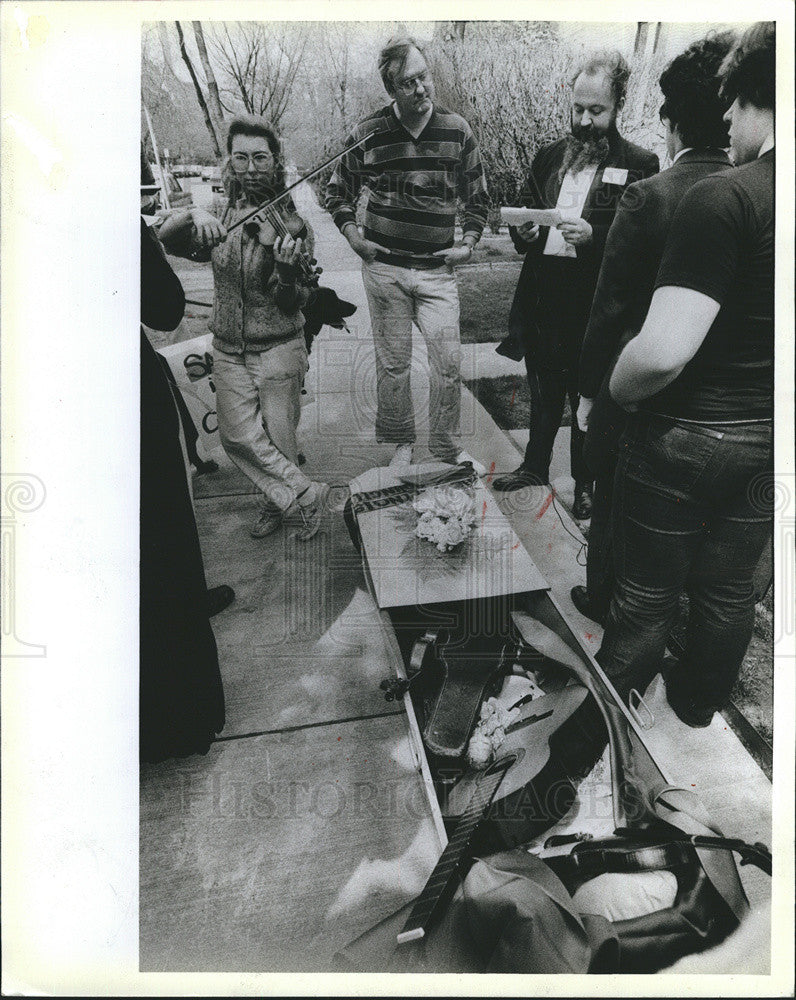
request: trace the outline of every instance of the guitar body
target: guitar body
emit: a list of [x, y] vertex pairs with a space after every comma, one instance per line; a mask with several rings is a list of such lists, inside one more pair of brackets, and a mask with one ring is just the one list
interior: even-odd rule
[[[583, 703], [589, 692], [580, 685], [571, 685], [537, 699], [524, 706], [518, 719], [508, 728], [505, 739], [498, 749], [499, 755], [512, 755], [515, 760], [501, 783], [485, 818], [474, 835], [476, 854], [490, 853], [530, 841], [556, 823], [571, 808], [576, 796], [576, 789], [558, 757], [551, 749], [551, 743], [561, 727]], [[443, 813], [446, 820], [452, 820], [460, 815], [470, 798], [480, 771], [470, 767], [448, 793]]]
[[484, 699], [499, 690], [503, 678], [511, 667], [508, 630], [485, 629], [479, 624], [498, 615], [507, 622], [514, 597], [445, 603], [423, 607], [390, 609], [388, 613], [411, 682], [411, 691], [429, 760], [443, 769], [460, 773], [463, 758]]

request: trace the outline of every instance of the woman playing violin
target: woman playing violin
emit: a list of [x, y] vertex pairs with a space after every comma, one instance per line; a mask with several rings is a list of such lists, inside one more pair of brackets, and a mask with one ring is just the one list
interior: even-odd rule
[[[299, 468], [296, 432], [300, 415], [300, 391], [307, 364], [301, 307], [306, 302], [306, 287], [301, 283], [312, 242], [311, 230], [296, 213], [288, 196], [282, 201], [279, 216], [271, 212], [227, 233], [241, 218], [285, 188], [279, 139], [261, 117], [239, 116], [231, 121], [227, 138], [228, 161], [224, 172], [227, 197], [214, 206], [213, 215], [196, 209], [190, 213], [194, 252], [198, 244], [211, 257], [216, 291], [209, 326], [214, 335], [214, 376], [220, 437], [227, 455], [263, 493], [262, 511], [250, 534], [260, 538], [277, 530], [289, 508], [297, 507], [303, 521], [297, 536], [304, 541], [317, 533], [328, 485], [310, 480]], [[167, 218], [159, 234], [171, 252], [197, 258], [197, 254], [179, 246], [179, 224]]]

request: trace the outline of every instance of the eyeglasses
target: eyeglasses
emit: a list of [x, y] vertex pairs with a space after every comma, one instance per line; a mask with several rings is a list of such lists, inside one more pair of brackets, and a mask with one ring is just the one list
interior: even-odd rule
[[415, 92], [419, 84], [426, 86], [430, 81], [430, 72], [427, 70], [410, 78], [396, 82], [396, 89], [402, 93], [408, 95]]
[[250, 154], [239, 152], [233, 153], [230, 158], [233, 169], [237, 172], [243, 172], [247, 170], [251, 160], [256, 171], [267, 171], [274, 163], [272, 153], [263, 151]]

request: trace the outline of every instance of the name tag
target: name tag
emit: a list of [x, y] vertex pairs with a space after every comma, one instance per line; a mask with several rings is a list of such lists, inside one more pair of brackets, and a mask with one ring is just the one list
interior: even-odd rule
[[604, 170], [602, 179], [604, 183], [611, 184], [622, 185], [626, 184], [628, 175], [628, 170], [614, 167], [606, 167]]

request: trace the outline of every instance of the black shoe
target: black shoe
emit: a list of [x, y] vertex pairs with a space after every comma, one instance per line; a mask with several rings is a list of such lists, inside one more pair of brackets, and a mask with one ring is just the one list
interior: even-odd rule
[[588, 484], [576, 484], [575, 489], [575, 497], [572, 510], [572, 516], [577, 520], [585, 520], [591, 517], [592, 509], [593, 487], [590, 483]]
[[578, 585], [572, 588], [570, 593], [573, 603], [578, 611], [583, 615], [598, 624], [604, 624], [604, 619], [596, 611], [593, 607], [589, 597], [586, 587]]
[[235, 598], [235, 594], [233, 589], [226, 584], [207, 589], [207, 605], [209, 617], [212, 617], [220, 612], [230, 605]]
[[677, 717], [685, 724], [692, 728], [705, 728], [709, 727], [715, 714], [714, 709], [699, 706], [689, 699], [685, 699], [678, 695], [676, 687], [672, 686], [667, 682], [666, 687], [667, 701]]
[[297, 465], [300, 466], [306, 464], [306, 457], [302, 454], [304, 453], [298, 453], [297, 458]]
[[509, 337], [498, 344], [495, 350], [497, 354], [519, 362], [524, 358], [525, 352], [524, 347], [515, 338]]
[[213, 460], [204, 461], [200, 460], [195, 463], [195, 473], [197, 476], [217, 472], [219, 468], [218, 464]]
[[522, 465], [512, 472], [506, 475], [494, 479], [491, 485], [495, 490], [503, 492], [510, 492], [530, 486], [544, 485], [540, 477], [527, 471]]

